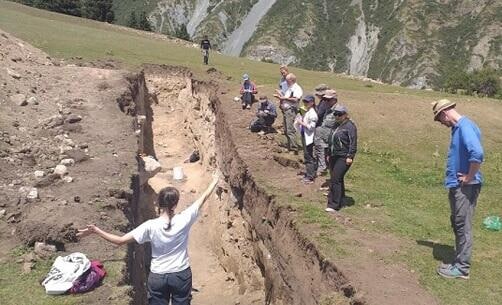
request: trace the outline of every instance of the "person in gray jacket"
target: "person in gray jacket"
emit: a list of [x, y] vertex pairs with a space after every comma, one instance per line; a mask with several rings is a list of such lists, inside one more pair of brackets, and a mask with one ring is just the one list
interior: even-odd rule
[[327, 212], [334, 212], [340, 210], [343, 204], [343, 200], [345, 196], [345, 192], [344, 177], [351, 166], [357, 150], [357, 129], [354, 123], [348, 116], [348, 110], [345, 106], [337, 104], [334, 108], [334, 112], [333, 113], [336, 119], [336, 128], [331, 134], [329, 140], [329, 153], [330, 187], [328, 197]]

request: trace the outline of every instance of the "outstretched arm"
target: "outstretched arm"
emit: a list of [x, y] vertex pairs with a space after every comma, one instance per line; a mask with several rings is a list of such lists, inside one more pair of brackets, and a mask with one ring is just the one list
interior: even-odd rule
[[209, 196], [215, 188], [218, 182], [219, 178], [218, 176], [214, 176], [213, 180], [206, 190], [204, 192], [194, 203], [194, 205], [196, 205], [198, 210], [203, 206]]
[[135, 241], [134, 240], [133, 236], [130, 232], [124, 235], [120, 236], [104, 231], [98, 227], [94, 225], [86, 225], [88, 226], [84, 229], [79, 229], [77, 235], [79, 237], [84, 237], [93, 234], [95, 234], [108, 241], [112, 243], [117, 245], [121, 245]]

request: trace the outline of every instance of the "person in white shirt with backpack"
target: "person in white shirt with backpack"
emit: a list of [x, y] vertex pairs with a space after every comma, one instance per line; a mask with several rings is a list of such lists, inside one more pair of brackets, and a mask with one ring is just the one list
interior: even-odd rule
[[200, 198], [180, 213], [174, 214], [180, 196], [179, 191], [173, 187], [165, 187], [158, 194], [158, 205], [161, 210], [160, 216], [146, 221], [133, 230], [121, 236], [116, 235], [106, 232], [94, 225], [88, 225], [85, 229], [79, 230], [77, 236], [84, 237], [88, 235], [95, 234], [114, 244], [119, 245], [135, 242], [142, 244], [150, 241], [152, 256], [151, 265], [148, 280], [148, 305], [168, 305], [170, 300], [172, 305], [189, 305], [191, 301], [192, 277], [187, 249], [188, 243], [188, 238], [191, 227], [195, 222], [201, 208], [218, 183], [218, 179], [216, 175], [212, 182], [205, 191]]

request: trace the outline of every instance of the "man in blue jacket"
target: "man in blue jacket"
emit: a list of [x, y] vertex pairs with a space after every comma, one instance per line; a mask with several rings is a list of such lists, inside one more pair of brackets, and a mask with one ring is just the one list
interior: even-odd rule
[[483, 179], [480, 171], [480, 167], [484, 157], [480, 130], [476, 124], [468, 118], [459, 114], [455, 109], [456, 103], [443, 99], [433, 103], [434, 120], [451, 129], [451, 139], [445, 173], [445, 185], [449, 190], [449, 198], [451, 210], [451, 222], [455, 236], [455, 245], [456, 255], [453, 263], [440, 266], [437, 271], [439, 275], [448, 278], [469, 278], [473, 238], [472, 225], [475, 208]]

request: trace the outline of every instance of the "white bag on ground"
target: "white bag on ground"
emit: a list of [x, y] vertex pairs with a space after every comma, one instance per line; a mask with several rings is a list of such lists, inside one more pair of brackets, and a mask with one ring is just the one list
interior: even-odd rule
[[77, 279], [90, 268], [90, 262], [84, 254], [76, 252], [64, 257], [58, 256], [54, 262], [50, 270], [42, 284], [45, 288], [47, 294], [51, 295], [64, 294], [73, 286], [73, 282]]

